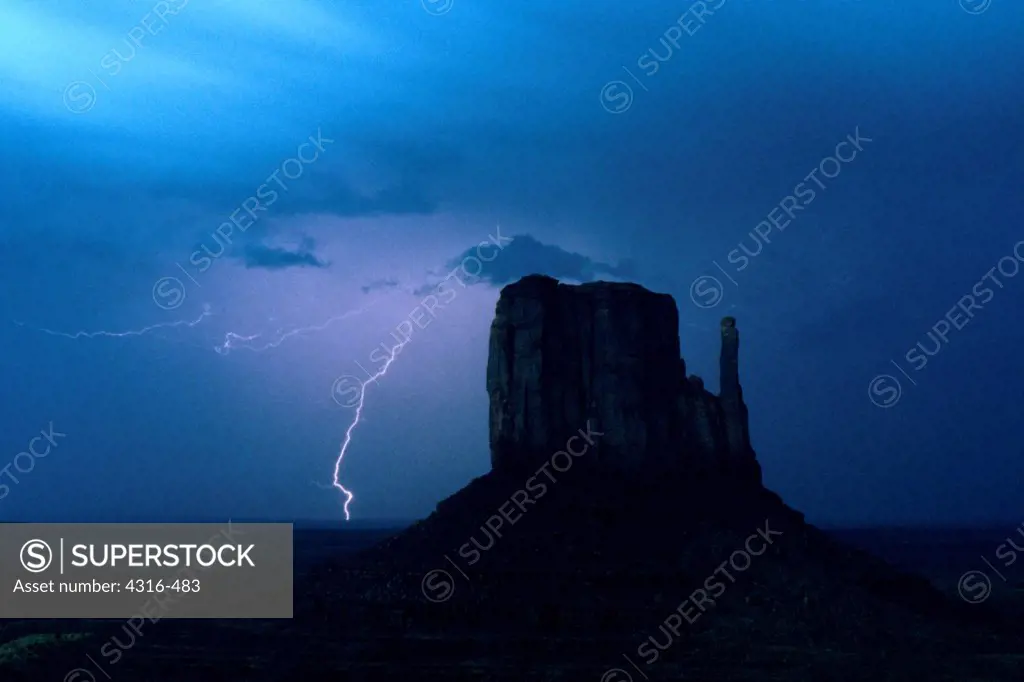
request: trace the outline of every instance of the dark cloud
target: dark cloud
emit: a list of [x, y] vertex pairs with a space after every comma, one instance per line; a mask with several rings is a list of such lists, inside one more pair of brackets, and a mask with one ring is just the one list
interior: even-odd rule
[[[624, 279], [634, 277], [636, 273], [635, 262], [626, 259], [617, 265], [596, 261], [582, 254], [571, 252], [557, 246], [543, 243], [528, 234], [506, 238], [499, 235], [488, 242], [468, 248], [448, 261], [443, 272], [434, 272], [434, 276], [445, 276], [464, 265], [474, 283], [485, 283], [499, 287], [531, 274], [543, 274], [557, 279], [582, 282], [592, 281], [602, 276]], [[415, 293], [419, 294], [427, 292], [436, 286], [437, 282], [419, 287]], [[465, 280], [467, 274], [458, 275]]]
[[285, 269], [295, 267], [303, 267], [326, 268], [331, 264], [321, 260], [314, 254], [315, 242], [307, 237], [297, 249], [291, 250], [281, 247], [270, 247], [262, 245], [247, 245], [240, 259], [244, 261], [246, 269], [260, 268], [274, 270]]
[[[45, 239], [63, 244], [80, 238], [113, 244], [115, 260], [124, 260], [136, 252], [168, 250], [173, 255], [204, 240], [236, 212], [244, 217], [243, 203], [258, 195], [264, 208], [254, 226], [264, 238], [273, 233], [279, 222], [295, 216], [325, 213], [345, 219], [434, 214], [438, 209], [436, 179], [456, 167], [457, 152], [437, 145], [405, 140], [403, 135], [379, 133], [363, 148], [376, 176], [370, 189], [357, 182], [361, 168], [338, 150], [350, 141], [338, 136], [315, 161], [302, 167], [300, 176], [292, 180], [282, 174], [282, 164], [297, 156], [296, 146], [317, 135], [316, 128], [298, 129], [292, 135], [249, 147], [232, 147], [232, 153], [210, 154], [207, 146], [196, 148], [182, 141], [142, 156], [138, 140], [102, 130], [35, 129], [0, 113], [0, 129], [16, 133], [0, 137], [0, 155], [6, 157], [33, 149], [9, 181], [0, 211], [0, 238], [12, 225], [32, 225], [31, 239]], [[61, 151], [72, 146], [89, 151], [89, 163], [66, 158]], [[82, 258], [101, 255], [90, 251], [81, 251]], [[133, 168], [130, 174], [117, 172], [125, 166]], [[46, 260], [53, 253], [46, 250], [40, 254]], [[82, 214], [90, 215], [84, 225], [80, 219]]]
[[597, 261], [578, 253], [571, 252], [554, 245], [545, 244], [529, 235], [520, 235], [512, 238], [511, 242], [502, 245], [502, 249], [492, 261], [484, 263], [477, 253], [479, 248], [486, 257], [488, 249], [476, 246], [467, 249], [447, 263], [446, 273], [466, 262], [470, 271], [477, 269], [476, 261], [484, 264], [478, 277], [497, 287], [509, 283], [531, 274], [544, 274], [558, 279], [580, 281], [591, 281], [601, 275], [617, 277], [627, 277], [633, 275], [634, 265], [628, 260], [617, 266]]

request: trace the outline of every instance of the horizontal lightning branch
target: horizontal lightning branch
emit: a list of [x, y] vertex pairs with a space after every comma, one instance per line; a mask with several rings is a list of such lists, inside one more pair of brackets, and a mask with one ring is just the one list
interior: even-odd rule
[[72, 339], [90, 339], [103, 337], [110, 338], [120, 338], [142, 336], [157, 330], [181, 327], [194, 327], [200, 323], [206, 318], [212, 315], [210, 304], [204, 304], [202, 313], [194, 320], [181, 320], [165, 323], [160, 323], [134, 330], [120, 332], [108, 331], [100, 331], [92, 332], [80, 331], [72, 333], [56, 331], [44, 328], [33, 327], [19, 321], [13, 321], [16, 325], [30, 328], [45, 334]]
[[293, 337], [321, 331], [338, 322], [363, 313], [376, 304], [376, 301], [363, 307], [330, 318], [321, 324], [295, 328], [286, 332], [279, 329], [275, 332], [273, 340], [254, 343], [253, 342], [265, 336], [261, 333], [245, 336], [232, 332], [227, 332], [223, 343], [213, 348], [220, 355], [227, 355], [234, 349], [244, 349], [256, 352], [260, 352], [280, 346], [287, 339]]

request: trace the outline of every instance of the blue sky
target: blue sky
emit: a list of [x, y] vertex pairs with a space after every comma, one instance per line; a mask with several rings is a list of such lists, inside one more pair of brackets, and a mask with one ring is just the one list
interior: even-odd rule
[[[715, 387], [718, 318], [735, 314], [743, 336], [741, 373], [766, 482], [813, 521], [828, 523], [975, 522], [1018, 518], [1023, 460], [1015, 378], [1020, 375], [1022, 277], [1012, 277], [917, 371], [903, 357], [1024, 237], [1019, 82], [1024, 6], [1010, 1], [709, 0], [705, 3], [480, 3], [184, 0], [97, 3], [7, 0], [0, 23], [0, 134], [5, 196], [0, 205], [0, 307], [11, 321], [0, 334], [6, 374], [0, 470], [49, 422], [68, 436], [13, 483], [0, 503], [0, 518], [51, 520], [252, 516], [340, 518], [340, 497], [329, 485], [334, 459], [354, 413], [332, 399], [331, 387], [392, 335], [439, 277], [494, 233], [521, 237], [411, 339], [382, 381], [368, 390], [363, 417], [345, 459], [341, 479], [356, 492], [352, 518], [417, 518], [488, 467], [484, 373], [488, 329], [501, 283], [536, 271], [567, 279], [628, 278], [677, 297], [686, 364]], [[856, 130], [870, 140], [784, 229], [773, 228], [742, 272], [728, 259], [798, 184]], [[899, 403], [879, 409], [867, 386], [884, 373], [902, 382]], [[67, 338], [50, 332], [121, 332], [199, 318], [200, 322], [129, 337]], [[690, 299], [695, 279], [722, 285], [714, 306]], [[228, 333], [259, 338], [217, 354]], [[155, 284], [174, 277], [177, 298], [154, 296]], [[191, 256], [205, 247], [219, 253], [202, 272]], [[245, 202], [262, 190], [265, 206], [246, 221]]]

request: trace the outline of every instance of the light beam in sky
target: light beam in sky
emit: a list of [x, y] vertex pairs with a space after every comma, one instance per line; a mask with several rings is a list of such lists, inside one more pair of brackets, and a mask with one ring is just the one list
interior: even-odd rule
[[[234, 332], [227, 332], [223, 343], [214, 347], [215, 352], [227, 356], [232, 350], [242, 348], [256, 352], [260, 352], [277, 347], [287, 339], [295, 336], [324, 330], [336, 322], [364, 313], [378, 301], [373, 301], [367, 305], [330, 318], [321, 324], [295, 328], [283, 333], [280, 328], [273, 334], [275, 338], [256, 344], [251, 343], [265, 336], [260, 333], [244, 336]], [[401, 350], [411, 340], [412, 336], [405, 336], [403, 341], [394, 346], [383, 365], [365, 381], [360, 382], [355, 414], [352, 422], [347, 429], [335, 463], [331, 487], [341, 491], [346, 496], [343, 508], [346, 521], [350, 520], [349, 506], [355, 495], [340, 483], [339, 479], [341, 463], [352, 441], [352, 435], [361, 420], [367, 386], [385, 375]], [[72, 339], [107, 337], [116, 338], [141, 336], [156, 330], [179, 327], [194, 327], [212, 314], [210, 304], [204, 304], [202, 314], [194, 320], [181, 320], [153, 325], [139, 329], [120, 332], [106, 331], [66, 333], [43, 328], [33, 328], [40, 332]], [[15, 321], [20, 326], [28, 326], [21, 322]]]
[[107, 337], [114, 338], [141, 336], [160, 329], [176, 328], [181, 326], [194, 327], [212, 314], [210, 304], [203, 304], [203, 310], [199, 317], [194, 320], [180, 320], [172, 322], [154, 324], [140, 329], [121, 332], [103, 331], [90, 332], [82, 331], [71, 333], [56, 331], [44, 328], [32, 327], [20, 321], [13, 321], [19, 326], [28, 327], [37, 331], [51, 335], [74, 339]]
[[360, 384], [354, 419], [346, 431], [335, 463], [332, 482], [332, 486], [342, 492], [346, 497], [343, 507], [346, 521], [350, 520], [349, 504], [354, 500], [354, 494], [340, 483], [339, 474], [342, 461], [351, 442], [353, 432], [360, 421], [365, 399], [366, 389], [369, 384], [375, 382], [384, 376], [402, 348], [411, 340], [412, 336], [406, 336], [403, 341], [394, 347], [386, 361], [377, 372]]
[[275, 339], [255, 344], [251, 343], [263, 337], [262, 333], [245, 336], [232, 332], [227, 332], [223, 343], [213, 348], [220, 355], [227, 355], [234, 349], [242, 348], [256, 352], [260, 352], [277, 347], [287, 339], [294, 336], [313, 332], [322, 331], [334, 323], [362, 313], [378, 302], [374, 301], [367, 305], [330, 318], [322, 324], [296, 328], [283, 333], [280, 328], [274, 333]]

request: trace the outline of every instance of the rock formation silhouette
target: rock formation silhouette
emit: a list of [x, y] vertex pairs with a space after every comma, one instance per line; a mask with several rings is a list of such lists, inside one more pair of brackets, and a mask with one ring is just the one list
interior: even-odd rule
[[[326, 567], [301, 607], [326, 632], [352, 640], [344, 670], [376, 670], [364, 679], [640, 680], [640, 675], [607, 677], [601, 672], [625, 669], [625, 656], [649, 679], [783, 679], [781, 669], [799, 679], [950, 679], [946, 673], [1003, 679], [1016, 659], [982, 655], [1006, 651], [1006, 640], [988, 636], [993, 631], [922, 579], [904, 573], [862, 551], [839, 545], [764, 487], [749, 433], [748, 412], [739, 376], [739, 331], [732, 317], [721, 320], [720, 395], [709, 393], [698, 377], [688, 377], [680, 352], [678, 313], [673, 299], [632, 284], [599, 282], [570, 287], [544, 276], [529, 276], [502, 289], [491, 330], [486, 382], [489, 400], [491, 470], [440, 503], [432, 515], [354, 559]], [[382, 662], [398, 646], [417, 664], [403, 667]]]
[[722, 320], [720, 397], [707, 391], [698, 377], [686, 377], [686, 365], [680, 354], [677, 308], [671, 296], [653, 293], [635, 284], [601, 282], [572, 286], [535, 274], [503, 288], [491, 328], [487, 380], [490, 408], [491, 469], [502, 472], [532, 468], [565, 446], [566, 437], [587, 420], [595, 420], [606, 433], [587, 456], [605, 468], [628, 472], [685, 472], [693, 476], [724, 474], [760, 481], [762, 475], [750, 443], [747, 411], [739, 381], [739, 336], [733, 317]]

